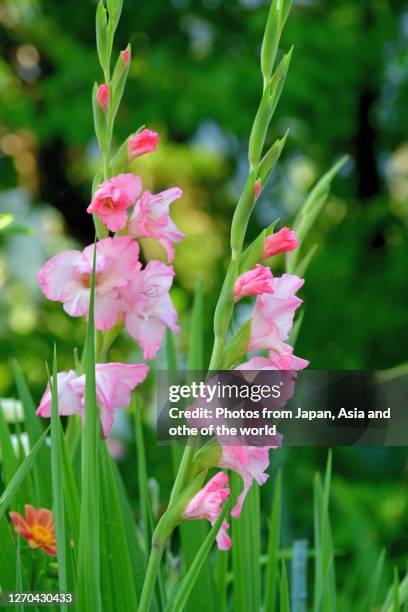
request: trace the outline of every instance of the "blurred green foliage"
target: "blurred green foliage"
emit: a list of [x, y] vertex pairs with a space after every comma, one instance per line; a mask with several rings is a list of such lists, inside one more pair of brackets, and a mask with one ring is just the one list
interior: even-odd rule
[[[296, 45], [291, 66], [269, 141], [291, 131], [279, 166], [258, 202], [249, 230], [249, 239], [278, 217], [288, 225], [317, 178], [344, 152], [352, 159], [334, 183], [328, 206], [308, 242], [320, 246], [307, 271], [304, 290], [305, 316], [296, 351], [317, 369], [386, 369], [408, 361], [407, 273], [408, 169], [408, 12], [403, 0], [296, 0], [283, 39], [282, 51]], [[0, 5], [0, 89], [0, 213], [12, 213], [16, 224], [31, 228], [31, 235], [0, 234], [0, 397], [15, 393], [9, 359], [18, 358], [38, 399], [46, 383], [45, 359], [50, 363], [53, 342], [57, 340], [60, 369], [72, 367], [72, 350], [83, 343], [84, 322], [66, 317], [60, 305], [44, 301], [36, 285], [35, 273], [48, 256], [65, 247], [93, 241], [92, 223], [86, 213], [92, 177], [99, 163], [92, 125], [91, 94], [93, 81], [100, 81], [93, 30], [95, 1], [56, 2], [51, 0], [1, 0]], [[245, 148], [261, 90], [258, 52], [269, 3], [261, 0], [173, 0], [125, 1], [117, 52], [131, 41], [133, 56], [123, 106], [118, 117], [117, 144], [143, 123], [162, 134], [160, 151], [134, 164], [150, 191], [180, 185], [186, 194], [174, 207], [175, 220], [188, 237], [176, 250], [177, 281], [173, 292], [183, 330], [178, 339], [180, 357], [186, 348], [193, 289], [198, 278], [205, 280], [206, 354], [212, 343], [211, 316], [225, 270], [228, 227], [246, 169]], [[335, 546], [340, 549], [341, 581], [363, 567], [367, 579], [381, 548], [386, 545], [397, 562], [402, 562], [406, 551], [407, 487], [406, 451], [385, 449], [340, 449], [335, 453], [334, 502]], [[276, 464], [284, 463], [291, 484], [285, 492], [287, 539], [310, 536], [311, 521], [310, 486], [313, 469], [324, 462], [319, 449], [283, 449], [274, 454]], [[160, 499], [165, 499], [171, 478], [168, 450], [155, 446], [152, 432], [147, 461], [161, 485]], [[111, 353], [114, 360], [136, 357], [134, 344], [122, 337]], [[135, 492], [134, 451], [130, 448], [122, 466], [129, 490]], [[145, 252], [159, 256], [147, 242]], [[270, 501], [270, 490], [265, 487], [264, 498]], [[350, 598], [357, 585], [349, 584]]]

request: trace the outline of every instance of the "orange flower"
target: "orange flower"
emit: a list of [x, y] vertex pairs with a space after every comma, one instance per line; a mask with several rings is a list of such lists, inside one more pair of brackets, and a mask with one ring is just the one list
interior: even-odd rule
[[34, 549], [41, 548], [46, 552], [54, 556], [56, 555], [56, 540], [54, 520], [52, 512], [43, 508], [37, 509], [27, 503], [25, 506], [25, 518], [20, 514], [16, 512], [10, 512], [10, 517], [15, 527], [16, 532], [28, 541], [29, 546]]

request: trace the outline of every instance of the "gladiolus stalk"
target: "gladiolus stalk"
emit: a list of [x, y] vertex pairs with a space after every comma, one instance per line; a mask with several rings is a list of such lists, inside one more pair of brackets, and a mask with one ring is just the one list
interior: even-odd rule
[[[290, 59], [290, 53], [285, 56], [273, 75], [269, 79], [265, 79], [259, 108], [255, 118], [248, 146], [249, 174], [234, 213], [231, 229], [231, 257], [227, 272], [214, 314], [214, 341], [209, 371], [223, 368], [225, 345], [234, 307], [234, 287], [240, 272], [240, 263], [247, 225], [260, 189], [256, 185], [262, 185], [266, 174], [263, 170], [261, 178], [260, 171], [264, 159], [261, 159], [268, 128], [282, 89]], [[153, 595], [155, 583], [165, 543], [177, 521], [163, 542], [160, 536], [164, 524], [171, 523], [175, 505], [179, 506], [181, 496], [187, 503], [194, 495], [185, 495], [193, 483], [187, 484], [193, 472], [191, 469], [196, 449], [194, 445], [188, 445], [185, 449], [171, 495], [169, 507], [163, 515], [154, 532], [151, 553], [139, 608], [139, 612], [148, 612]], [[277, 47], [283, 27], [283, 19], [278, 14], [280, 26], [274, 34]], [[268, 36], [264, 36], [263, 45], [263, 58], [268, 52]], [[272, 2], [271, 13], [281, 11], [279, 3]], [[270, 30], [270, 21], [268, 21], [268, 26]]]

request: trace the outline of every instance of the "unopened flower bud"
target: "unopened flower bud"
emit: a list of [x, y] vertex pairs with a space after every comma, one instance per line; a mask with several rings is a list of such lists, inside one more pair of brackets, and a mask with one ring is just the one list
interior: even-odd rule
[[98, 87], [97, 95], [97, 99], [99, 104], [103, 111], [105, 111], [108, 106], [110, 97], [110, 93], [108, 85], [104, 84], [103, 84]]

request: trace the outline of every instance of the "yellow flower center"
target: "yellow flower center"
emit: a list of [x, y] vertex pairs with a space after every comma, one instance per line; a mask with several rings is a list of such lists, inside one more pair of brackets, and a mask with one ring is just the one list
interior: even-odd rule
[[39, 524], [35, 524], [29, 529], [35, 541], [39, 544], [50, 544], [54, 539], [53, 533], [47, 528]]

